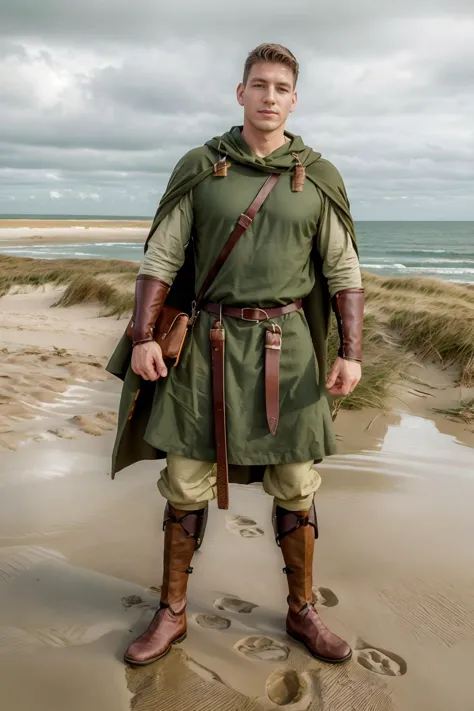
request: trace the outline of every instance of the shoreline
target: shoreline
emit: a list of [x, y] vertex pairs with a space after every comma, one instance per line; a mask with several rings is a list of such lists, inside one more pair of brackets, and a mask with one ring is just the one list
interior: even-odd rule
[[0, 218], [0, 232], [4, 229], [41, 229], [62, 228], [66, 227], [70, 228], [79, 227], [87, 228], [91, 226], [94, 227], [108, 227], [112, 228], [123, 227], [145, 227], [151, 225], [153, 219], [140, 219], [132, 218], [129, 220], [125, 219], [115, 218], [108, 220], [99, 218], [95, 219], [54, 218], [38, 219], [34, 218], [28, 219], [20, 219]]
[[[27, 220], [23, 219], [0, 219], [0, 254], [22, 257], [23, 249], [30, 252], [25, 258], [54, 260], [60, 258], [80, 259], [84, 257], [94, 259], [110, 259], [115, 257], [105, 254], [109, 249], [113, 250], [114, 244], [122, 253], [121, 260], [126, 259], [130, 256], [127, 252], [131, 252], [139, 246], [144, 244], [149, 234], [152, 220], [132, 219], [128, 220], [112, 219], [111, 220], [66, 218], [62, 219], [32, 219]], [[435, 248], [433, 258], [426, 261], [412, 264], [409, 257], [405, 265], [401, 257], [392, 257], [392, 263], [386, 263], [383, 257], [368, 258], [366, 264], [362, 258], [362, 271], [382, 279], [398, 278], [437, 279], [445, 283], [451, 283], [474, 288], [474, 260], [466, 253], [464, 260], [462, 249], [453, 264], [450, 255], [443, 261]], [[61, 249], [74, 251], [74, 247], [78, 246], [77, 252], [88, 245], [92, 248], [92, 255], [61, 254]], [[58, 253], [50, 255], [46, 254], [51, 246], [58, 246]], [[133, 261], [139, 261], [142, 256], [134, 255]], [[373, 259], [382, 261], [373, 265]], [[422, 248], [423, 253], [430, 251]], [[463, 266], [457, 266], [464, 261]]]
[[48, 244], [78, 244], [105, 243], [109, 244], [118, 243], [140, 243], [145, 241], [152, 223], [145, 221], [135, 221], [128, 223], [98, 221], [94, 223], [87, 221], [71, 221], [71, 223], [62, 224], [57, 221], [49, 221], [45, 224], [39, 224], [35, 221], [31, 221], [31, 225], [24, 222], [20, 225], [4, 225], [0, 220], [0, 247], [14, 247], [30, 245], [42, 246]]

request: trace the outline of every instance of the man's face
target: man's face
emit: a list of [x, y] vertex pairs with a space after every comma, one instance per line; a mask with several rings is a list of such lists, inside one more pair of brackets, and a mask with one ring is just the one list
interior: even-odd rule
[[244, 107], [244, 114], [245, 120], [258, 130], [265, 132], [271, 132], [277, 130], [286, 123], [289, 113], [293, 111], [297, 100], [297, 95], [294, 89], [294, 76], [290, 68], [283, 64], [275, 62], [265, 61], [255, 64], [252, 68], [246, 85], [240, 83], [237, 89], [237, 98], [240, 105]]

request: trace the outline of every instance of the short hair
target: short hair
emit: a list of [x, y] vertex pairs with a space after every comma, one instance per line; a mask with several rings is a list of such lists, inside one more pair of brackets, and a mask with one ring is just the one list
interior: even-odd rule
[[292, 71], [294, 78], [294, 86], [296, 86], [299, 72], [299, 65], [296, 59], [289, 49], [279, 44], [267, 43], [263, 43], [249, 53], [245, 63], [243, 77], [243, 84], [247, 83], [252, 67], [256, 64], [263, 61], [277, 62], [288, 66]]

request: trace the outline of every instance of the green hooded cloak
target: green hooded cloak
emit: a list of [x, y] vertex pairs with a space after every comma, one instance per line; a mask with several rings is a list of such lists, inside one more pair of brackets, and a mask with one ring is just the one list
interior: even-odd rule
[[[289, 181], [296, 164], [295, 153], [304, 166], [307, 178], [317, 189], [310, 193], [306, 187], [303, 193], [316, 201], [320, 192], [326, 196], [350, 235], [357, 252], [355, 232], [348, 199], [342, 179], [335, 167], [303, 143], [301, 138], [286, 132], [289, 142], [264, 158], [256, 156], [241, 137], [241, 127], [233, 127], [230, 131], [187, 153], [175, 167], [157, 210], [145, 247], [160, 223], [176, 206], [184, 194], [193, 189], [194, 200], [211, 200], [202, 214], [209, 214], [217, 198], [212, 181], [220, 181], [224, 197], [231, 202], [245, 180], [246, 185], [253, 180], [251, 197], [243, 208], [231, 215], [231, 222], [223, 224], [228, 233], [219, 235], [218, 244], [209, 250], [209, 256], [197, 257], [192, 238], [186, 251], [185, 260], [174, 281], [167, 298], [167, 303], [189, 312], [194, 298], [217, 254], [227, 238], [239, 214], [248, 206], [258, 190], [253, 189], [260, 175], [262, 185], [269, 173], [288, 174]], [[106, 368], [108, 372], [123, 380], [117, 435], [113, 452], [112, 475], [139, 460], [163, 458], [167, 450], [150, 442], [162, 425], [173, 443], [168, 450], [193, 458], [214, 461], [210, 439], [212, 431], [212, 407], [202, 399], [200, 407], [205, 410], [206, 430], [201, 440], [207, 442], [191, 452], [180, 447], [194, 434], [186, 435], [186, 419], [176, 421], [176, 409], [171, 411], [166, 403], [179, 401], [184, 392], [192, 390], [194, 380], [183, 380], [186, 371], [200, 373], [201, 381], [208, 377], [205, 370], [209, 363], [207, 334], [211, 316], [201, 311], [202, 326], [193, 337], [197, 345], [190, 347], [189, 363], [185, 352], [178, 367], [169, 369], [169, 376], [154, 383], [144, 381], [130, 369], [131, 344], [127, 336], [123, 335]], [[300, 443], [296, 441], [291, 459], [277, 461], [300, 461], [315, 457], [315, 461], [335, 452], [335, 440], [331, 434], [329, 396], [325, 387], [327, 342], [330, 314], [330, 297], [315, 239], [310, 256], [314, 271], [314, 284], [304, 299], [304, 315], [314, 351], [316, 367], [311, 377], [317, 381], [318, 420], [324, 420], [319, 436], [323, 441], [316, 454], [295, 458], [295, 452]], [[242, 457], [234, 441], [236, 465], [230, 458], [229, 479], [241, 483], [261, 480], [265, 468], [261, 451], [255, 464]], [[228, 319], [231, 336], [226, 342], [234, 341], [237, 349], [246, 335], [237, 329], [249, 326], [235, 319]], [[214, 178], [214, 163], [225, 156], [230, 161], [229, 178]], [[288, 187], [281, 187], [287, 192], [272, 196], [267, 200], [290, 200], [292, 194]], [[303, 326], [298, 324], [293, 334], [293, 343], [304, 340]], [[208, 298], [221, 301], [223, 292], [210, 287]], [[233, 360], [237, 363], [250, 356], [248, 350], [237, 351]], [[245, 424], [249, 432], [260, 432], [253, 421]], [[192, 393], [189, 402], [184, 401], [184, 409], [192, 410]], [[272, 464], [270, 442], [265, 462]], [[288, 420], [288, 430], [298, 427], [295, 420]], [[240, 429], [235, 418], [235, 426], [241, 439], [246, 429]], [[293, 349], [288, 358], [298, 359], [298, 349]], [[215, 226], [210, 222], [203, 230], [213, 231]], [[285, 417], [280, 419], [279, 429], [285, 428]], [[233, 251], [246, 248], [240, 242]], [[242, 303], [237, 290], [235, 303]], [[296, 314], [287, 314], [283, 319], [293, 318]], [[261, 409], [253, 402], [252, 409]], [[317, 238], [317, 227], [312, 234]], [[224, 297], [226, 303], [234, 302]], [[276, 298], [273, 303], [283, 303]], [[202, 264], [199, 274], [199, 258]], [[166, 429], [165, 422], [172, 424]], [[288, 331], [290, 320], [285, 325]]]

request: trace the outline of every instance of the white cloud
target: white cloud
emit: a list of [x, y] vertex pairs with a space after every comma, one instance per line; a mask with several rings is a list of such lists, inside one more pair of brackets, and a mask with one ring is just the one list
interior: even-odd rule
[[60, 192], [54, 191], [50, 191], [49, 194], [51, 199], [60, 199], [62, 198], [62, 194]]
[[[29, 197], [34, 190], [38, 210], [48, 211], [49, 199], [60, 199], [64, 212], [78, 212], [87, 200], [106, 213], [128, 211], [151, 216], [173, 166], [184, 152], [242, 120], [234, 93], [247, 52], [260, 41], [274, 39], [288, 45], [300, 60], [299, 103], [288, 127], [337, 165], [345, 180], [356, 219], [409, 219], [413, 216], [431, 219], [474, 219], [474, 153], [472, 71], [474, 60], [472, 0], [400, 0], [390, 7], [375, 0], [323, 0], [317, 3], [295, 0], [289, 5], [282, 0], [242, 0], [236, 5], [210, 0], [176, 0], [165, 9], [153, 0], [136, 0], [132, 5], [126, 0], [84, 0], [62, 12], [61, 0], [45, 0], [26, 7], [24, 0], [3, 0], [0, 11], [0, 166], [0, 213], [13, 191], [20, 209], [28, 210]], [[60, 182], [61, 192], [50, 191], [51, 181]]]
[[97, 193], [88, 193], [78, 192], [78, 197], [81, 201], [88, 200], [100, 201], [100, 195]]

